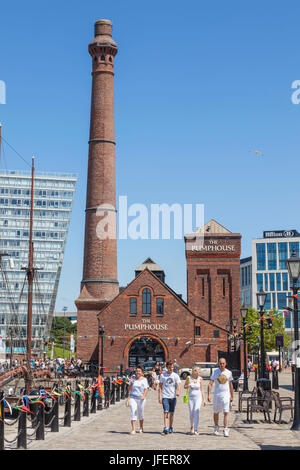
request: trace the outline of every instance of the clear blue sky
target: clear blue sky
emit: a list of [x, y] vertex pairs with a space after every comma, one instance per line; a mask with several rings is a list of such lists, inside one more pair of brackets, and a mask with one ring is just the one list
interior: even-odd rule
[[[292, 82], [300, 78], [299, 41], [299, 2], [292, 0], [287, 4], [277, 0], [242, 2], [238, 0], [206, 2], [197, 0], [182, 2], [171, 0], [145, 2], [117, 0], [111, 2], [87, 1], [24, 1], [5, 2], [1, 7], [0, 52], [0, 77], [7, 85], [7, 104], [0, 106], [0, 120], [3, 124], [3, 135], [29, 162], [32, 154], [36, 156], [36, 170], [77, 172], [79, 178], [56, 307], [60, 310], [64, 304], [71, 310], [75, 309], [73, 301], [79, 294], [82, 270], [85, 193], [88, 147], [91, 77], [91, 62], [87, 47], [93, 36], [93, 26], [96, 19], [105, 18], [113, 21], [113, 36], [120, 48], [115, 62], [116, 174], [118, 195], [127, 195], [129, 203], [181, 203], [205, 203], [205, 221], [214, 218], [230, 230], [242, 234], [243, 257], [251, 255], [251, 239], [262, 235], [263, 230], [284, 229], [299, 229], [299, 150], [300, 106], [291, 103]], [[186, 296], [186, 273], [183, 241], [124, 241], [118, 242], [118, 273], [120, 285], [126, 285], [133, 277], [135, 268], [149, 255], [165, 269], [167, 283], [178, 292]], [[9, 149], [1, 168], [26, 169], [26, 165]], [[263, 151], [264, 157], [252, 155], [250, 149]]]

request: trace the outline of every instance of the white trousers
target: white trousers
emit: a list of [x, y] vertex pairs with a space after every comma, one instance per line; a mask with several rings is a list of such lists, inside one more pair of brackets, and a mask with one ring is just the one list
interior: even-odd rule
[[143, 420], [144, 418], [144, 409], [146, 400], [145, 399], [143, 400], [136, 398], [130, 398], [129, 401], [130, 408], [131, 414], [130, 420], [133, 421], [139, 420]]
[[193, 426], [195, 431], [196, 429], [197, 431], [199, 420], [200, 410], [202, 402], [202, 394], [198, 394], [198, 396], [192, 397], [189, 396], [189, 403], [188, 401], [189, 406], [189, 410], [191, 427]]

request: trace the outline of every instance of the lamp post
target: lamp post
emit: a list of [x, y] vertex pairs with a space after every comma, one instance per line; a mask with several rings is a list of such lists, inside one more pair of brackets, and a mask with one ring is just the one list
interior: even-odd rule
[[98, 369], [99, 371], [101, 366], [102, 376], [103, 378], [104, 374], [104, 369], [103, 371], [104, 363], [104, 353], [103, 340], [105, 332], [105, 328], [104, 325], [100, 325], [99, 328], [99, 335], [101, 339], [101, 360], [99, 357], [98, 362]]
[[248, 312], [248, 308], [246, 307], [242, 307], [240, 310], [243, 322], [242, 321], [243, 331], [244, 351], [244, 376], [243, 391], [248, 391], [248, 384], [247, 365], [246, 346], [246, 319]]
[[295, 250], [294, 249], [291, 256], [286, 262], [289, 273], [290, 280], [292, 281], [293, 301], [294, 330], [295, 352], [295, 388], [294, 386], [295, 400], [294, 418], [291, 430], [300, 430], [300, 358], [297, 353], [299, 350], [299, 340], [298, 309], [298, 305], [297, 298], [298, 288], [297, 283], [300, 276], [300, 258], [296, 256]]
[[259, 307], [260, 315], [260, 332], [261, 354], [261, 360], [259, 378], [265, 378], [265, 358], [264, 337], [264, 326], [262, 316], [264, 311], [264, 307], [267, 295], [263, 290], [262, 287], [259, 292], [256, 294], [257, 298], [257, 302]]

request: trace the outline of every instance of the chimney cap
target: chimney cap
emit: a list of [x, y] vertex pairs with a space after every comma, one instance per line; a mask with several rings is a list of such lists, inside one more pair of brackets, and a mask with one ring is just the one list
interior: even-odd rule
[[117, 52], [117, 45], [113, 39], [112, 38], [112, 23], [110, 20], [104, 19], [100, 19], [95, 22], [94, 27], [94, 39], [91, 41], [90, 46], [97, 46], [95, 45], [104, 46], [112, 46]]
[[100, 35], [112, 36], [112, 22], [109, 20], [104, 19], [100, 19], [96, 21], [94, 26], [95, 30], [95, 37], [99, 36]]

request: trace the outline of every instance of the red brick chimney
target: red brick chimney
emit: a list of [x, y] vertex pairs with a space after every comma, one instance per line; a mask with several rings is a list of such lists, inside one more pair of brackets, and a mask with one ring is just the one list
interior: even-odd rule
[[[86, 206], [83, 274], [80, 297], [75, 302], [78, 310], [77, 343], [77, 354], [83, 361], [97, 360], [98, 325], [96, 315], [101, 308], [118, 294], [119, 290], [117, 278], [117, 238], [99, 236], [99, 223], [102, 219], [116, 222], [115, 160], [114, 105], [113, 81], [114, 77], [113, 66], [114, 58], [117, 53], [117, 45], [112, 38], [112, 23], [108, 20], [98, 20], [95, 24], [95, 36], [89, 45], [89, 52], [92, 58], [92, 86], [89, 147]], [[100, 205], [103, 211], [101, 215], [96, 212]]]

